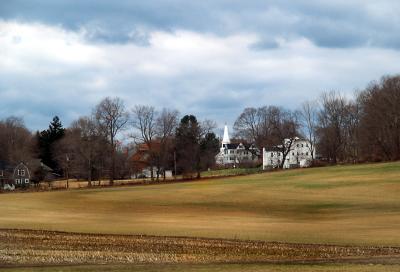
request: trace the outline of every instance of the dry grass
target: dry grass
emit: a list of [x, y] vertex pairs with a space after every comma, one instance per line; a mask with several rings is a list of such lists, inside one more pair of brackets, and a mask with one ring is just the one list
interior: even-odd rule
[[78, 190], [0, 195], [0, 228], [38, 229], [94, 233], [135, 234], [249, 239], [257, 240], [308, 243], [355, 244], [360, 245], [400, 245], [400, 163], [387, 163], [351, 166], [343, 166], [309, 169], [302, 169], [231, 178], [185, 183], [143, 186]]
[[301, 263], [305, 262], [316, 263], [321, 262], [328, 263], [332, 262], [347, 263], [381, 263], [400, 264], [400, 247], [357, 247], [326, 245], [298, 244], [249, 241], [215, 239], [145, 236], [79, 234], [58, 232], [19, 230], [0, 230], [0, 266], [15, 265], [96, 264], [163, 264], [186, 263], [190, 264], [229, 263]]
[[55, 271], [60, 272], [90, 272], [94, 271], [99, 272], [107, 271], [130, 272], [179, 272], [183, 271], [188, 272], [241, 272], [245, 271], [258, 272], [341, 272], [347, 271], [358, 272], [400, 272], [400, 266], [396, 265], [348, 264], [335, 264], [313, 265], [282, 265], [260, 264], [218, 264], [196, 265], [187, 265], [183, 264], [175, 265], [164, 265], [106, 265], [72, 266], [42, 267], [26, 268], [22, 267], [5, 269], [1, 271], [10, 272], [51, 272]]

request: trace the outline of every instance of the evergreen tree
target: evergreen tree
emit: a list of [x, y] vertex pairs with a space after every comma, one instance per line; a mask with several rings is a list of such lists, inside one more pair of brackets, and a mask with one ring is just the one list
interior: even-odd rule
[[210, 132], [205, 135], [205, 137], [201, 139], [200, 145], [201, 161], [201, 168], [204, 170], [208, 170], [206, 169], [210, 168], [215, 165], [215, 156], [218, 154], [219, 150], [219, 141], [215, 134], [216, 133]]
[[37, 133], [39, 152], [39, 157], [43, 163], [47, 165], [56, 171], [60, 171], [54, 155], [53, 147], [55, 143], [64, 137], [65, 133], [65, 129], [64, 129], [60, 120], [58, 116], [55, 116], [50, 124], [48, 129]]
[[187, 115], [182, 118], [179, 126], [176, 133], [176, 143], [177, 161], [178, 171], [186, 175], [192, 176], [191, 175], [197, 172], [197, 177], [200, 178], [200, 147], [201, 129], [195, 116], [191, 115]]

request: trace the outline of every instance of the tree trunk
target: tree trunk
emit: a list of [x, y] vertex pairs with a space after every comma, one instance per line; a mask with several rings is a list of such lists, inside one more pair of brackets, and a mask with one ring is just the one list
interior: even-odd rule
[[114, 180], [115, 164], [115, 151], [114, 140], [112, 137], [111, 139], [112, 152], [111, 157], [112, 162], [111, 164], [110, 175], [109, 180], [110, 180], [109, 184], [112, 186], [114, 184]]
[[92, 183], [91, 185], [92, 177], [92, 170], [91, 159], [89, 159], [89, 164], [88, 179], [88, 186], [91, 187]]

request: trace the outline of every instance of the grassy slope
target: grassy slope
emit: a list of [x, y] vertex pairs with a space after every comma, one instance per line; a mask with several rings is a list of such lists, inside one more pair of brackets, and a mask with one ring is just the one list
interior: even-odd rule
[[400, 163], [387, 163], [351, 166], [341, 166], [311, 169], [303, 169], [197, 182], [162, 185], [36, 193], [8, 194], [0, 195], [0, 228], [21, 228], [59, 230], [79, 232], [141, 234], [216, 237], [296, 242], [352, 244], [400, 245], [400, 167]]

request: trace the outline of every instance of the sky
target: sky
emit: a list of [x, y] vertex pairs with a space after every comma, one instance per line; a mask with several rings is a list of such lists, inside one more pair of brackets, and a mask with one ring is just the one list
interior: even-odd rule
[[339, 0], [325, 1], [304, 0], [248, 1], [222, 0], [187, 1], [169, 0], [162, 1], [88, 0], [14, 0], [0, 2], [0, 119], [13, 115], [24, 118], [27, 127], [33, 130], [41, 130], [47, 127], [53, 116], [58, 115], [65, 126], [81, 116], [90, 114], [94, 106], [107, 96], [122, 98], [128, 110], [137, 104], [153, 105], [158, 109], [171, 108], [179, 110], [181, 114], [195, 114], [200, 120], [213, 119], [221, 128], [225, 123], [231, 126], [244, 108], [275, 105], [296, 109], [303, 101], [317, 99], [323, 91], [337, 90], [350, 97], [358, 90], [384, 75], [398, 74], [400, 66], [400, 1]]

